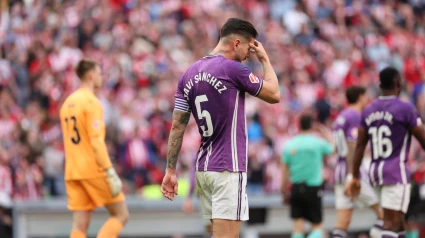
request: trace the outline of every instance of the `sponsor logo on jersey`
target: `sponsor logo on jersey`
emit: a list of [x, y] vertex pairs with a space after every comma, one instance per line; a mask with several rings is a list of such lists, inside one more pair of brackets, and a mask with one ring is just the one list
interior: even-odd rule
[[252, 84], [253, 83], [259, 83], [260, 82], [259, 78], [252, 73], [249, 75], [249, 78]]

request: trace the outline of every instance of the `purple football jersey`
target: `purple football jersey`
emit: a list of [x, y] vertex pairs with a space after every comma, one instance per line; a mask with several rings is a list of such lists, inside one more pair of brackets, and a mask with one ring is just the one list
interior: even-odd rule
[[369, 171], [370, 181], [374, 185], [408, 184], [410, 176], [407, 164], [407, 160], [410, 148], [411, 136], [410, 130], [413, 128], [422, 124], [415, 107], [412, 104], [401, 101], [398, 97], [392, 96], [378, 98], [362, 112], [361, 127], [365, 129], [369, 139], [372, 151], [372, 160]]
[[246, 172], [247, 168], [247, 150], [248, 148], [246, 120], [245, 115], [245, 91], [256, 97], [259, 93], [263, 83], [262, 79], [254, 75], [248, 68], [237, 62], [218, 55], [219, 56], [207, 56], [196, 62], [189, 68], [179, 80], [176, 95], [175, 110], [180, 110], [188, 112], [192, 112], [198, 126], [202, 141], [197, 157], [196, 166], [196, 171], [215, 171]]
[[338, 155], [338, 160], [335, 169], [334, 180], [335, 178], [335, 183], [340, 184], [345, 183], [345, 180], [348, 173], [347, 168], [347, 163], [346, 159], [348, 154], [348, 147], [347, 142], [357, 142], [357, 131], [360, 126], [361, 114], [355, 110], [350, 108], [347, 108], [340, 113], [336, 119], [333, 125], [333, 133], [334, 139], [336, 146], [336, 151]]

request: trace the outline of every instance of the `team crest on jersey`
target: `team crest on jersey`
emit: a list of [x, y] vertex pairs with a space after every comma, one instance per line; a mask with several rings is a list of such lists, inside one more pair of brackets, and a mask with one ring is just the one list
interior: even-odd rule
[[93, 129], [98, 129], [100, 125], [100, 121], [99, 120], [95, 120], [97, 121], [94, 121], [92, 127], [93, 125]]
[[252, 73], [251, 72], [249, 76], [251, 83], [259, 83], [260, 82], [259, 78]]

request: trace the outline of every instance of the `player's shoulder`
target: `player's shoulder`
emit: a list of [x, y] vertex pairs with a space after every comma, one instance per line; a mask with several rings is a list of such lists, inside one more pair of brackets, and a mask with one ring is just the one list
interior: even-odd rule
[[405, 101], [399, 98], [397, 98], [391, 103], [388, 109], [388, 110], [393, 116], [401, 119], [402, 118], [407, 118], [405, 117], [413, 114], [411, 113], [415, 114], [417, 113], [417, 109], [416, 108], [413, 104], [408, 101]]
[[202, 59], [199, 60], [195, 62], [186, 69], [179, 79], [180, 84], [182, 82], [186, 83], [185, 82], [189, 80], [190, 80], [191, 77], [199, 72], [200, 64], [201, 66]]
[[288, 140], [287, 140], [283, 147], [285, 152], [286, 151], [293, 149], [296, 144], [297, 146], [297, 136], [296, 136], [292, 138]]
[[247, 74], [251, 73], [251, 72], [248, 67], [243, 64], [240, 62], [235, 60], [231, 60], [224, 57], [221, 57], [216, 60], [219, 62], [220, 62], [221, 66], [230, 78], [236, 75]]
[[94, 93], [88, 90], [80, 89], [79, 89], [75, 91], [70, 95], [69, 95], [67, 99], [65, 100], [64, 105], [72, 102], [73, 104], [91, 107], [92, 106], [98, 106], [100, 105], [100, 101], [99, 100], [94, 94]]
[[347, 108], [343, 110], [342, 110], [335, 120], [334, 123], [335, 126], [340, 125], [344, 125], [351, 122], [354, 122], [361, 119], [361, 114], [353, 109]]
[[362, 113], [365, 114], [370, 114], [370, 113], [381, 109], [380, 108], [379, 106], [381, 102], [379, 99], [376, 99], [374, 100], [368, 105], [363, 109]]
[[399, 115], [403, 117], [405, 121], [406, 120], [410, 120], [410, 118], [417, 116], [418, 116], [418, 112], [417, 109], [412, 103], [400, 100], [400, 113], [396, 113]]
[[416, 110], [416, 108], [411, 102], [405, 101], [398, 99], [397, 102], [400, 106], [399, 107], [407, 111]]

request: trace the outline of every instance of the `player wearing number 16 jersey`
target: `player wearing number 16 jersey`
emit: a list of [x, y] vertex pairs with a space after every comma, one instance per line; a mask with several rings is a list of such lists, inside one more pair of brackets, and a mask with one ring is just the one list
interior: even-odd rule
[[[177, 159], [181, 146], [183, 134], [191, 113], [195, 118], [202, 139], [196, 162], [196, 177], [204, 218], [213, 221], [213, 237], [238, 237], [241, 221], [248, 219], [248, 207], [246, 191], [247, 149], [247, 132], [245, 116], [245, 92], [272, 104], [280, 101], [280, 95], [277, 78], [266, 53], [261, 43], [255, 40], [257, 32], [251, 23], [240, 19], [231, 18], [223, 26], [220, 33], [220, 41], [212, 54], [201, 59], [193, 64], [183, 75], [180, 79], [177, 86], [175, 106], [173, 114], [173, 124], [170, 134], [168, 148], [167, 169], [161, 188], [163, 195], [171, 200], [177, 192], [177, 182], [175, 174], [175, 170]], [[239, 63], [250, 57], [250, 52], [255, 53], [258, 59], [262, 63], [264, 72], [264, 80], [256, 76], [246, 67]]]
[[94, 90], [102, 85], [102, 77], [99, 65], [92, 60], [81, 60], [76, 67], [76, 72], [81, 81], [81, 87], [67, 98], [60, 109], [60, 115], [66, 159], [65, 170], [66, 189], [68, 200], [68, 207], [73, 213], [73, 224], [70, 238], [85, 238], [89, 224], [92, 210], [105, 205], [111, 216], [99, 231], [97, 238], [116, 238], [126, 222], [128, 217], [128, 212], [124, 196], [121, 190], [121, 181], [112, 166], [105, 142], [105, 131], [102, 106], [94, 94]]
[[358, 133], [358, 139], [354, 155], [353, 174], [353, 178], [346, 190], [347, 194], [354, 197], [358, 195], [360, 188], [359, 171], [364, 151], [369, 140], [372, 151], [372, 160], [369, 172], [370, 179], [373, 185], [379, 190], [384, 216], [384, 224], [381, 233], [381, 237], [404, 237], [404, 214], [408, 208], [410, 196], [410, 177], [407, 165], [406, 165], [410, 147], [411, 137], [412, 133], [417, 138], [424, 149], [425, 147], [425, 132], [421, 121], [415, 108], [412, 104], [401, 101], [398, 97], [401, 91], [402, 85], [400, 75], [396, 69], [389, 67], [382, 70], [379, 75], [380, 81], [380, 86], [383, 95], [377, 99], [362, 112], [361, 123]]

